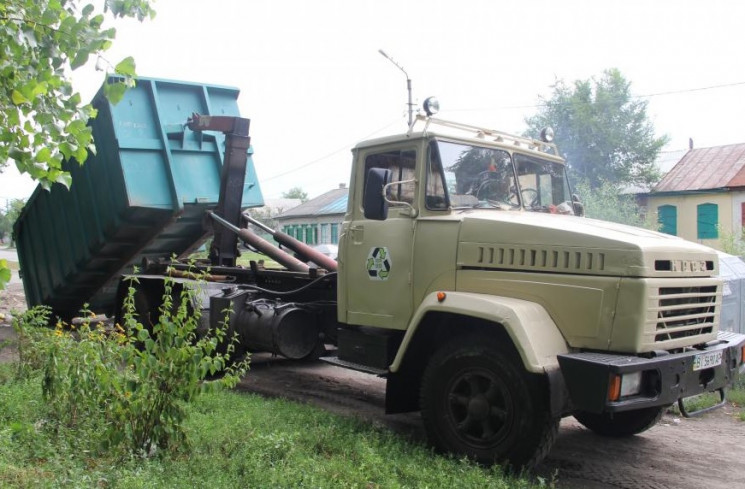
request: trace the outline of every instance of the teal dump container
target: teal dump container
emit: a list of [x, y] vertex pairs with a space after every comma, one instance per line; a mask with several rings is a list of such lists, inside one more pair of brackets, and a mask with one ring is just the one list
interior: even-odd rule
[[[100, 90], [92, 102], [99, 115], [90, 121], [97, 149], [82, 166], [73, 161], [67, 163], [73, 181], [70, 190], [56, 183], [50, 191], [37, 188], [26, 205], [14, 229], [28, 306], [46, 304], [62, 317], [72, 317], [87, 302], [94, 311], [112, 313], [118, 278], [146, 259], [158, 259], [188, 253], [206, 237], [203, 221], [205, 211], [217, 206], [224, 153], [224, 137], [221, 133], [189, 131], [185, 124], [191, 114], [239, 116], [237, 103], [238, 89], [194, 83], [141, 78], [118, 105], [111, 105]], [[244, 208], [264, 205], [251, 157], [250, 147], [242, 204]]]

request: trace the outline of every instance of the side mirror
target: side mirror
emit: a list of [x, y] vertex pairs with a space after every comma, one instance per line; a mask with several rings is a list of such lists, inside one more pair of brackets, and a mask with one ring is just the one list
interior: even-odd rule
[[584, 217], [585, 213], [584, 205], [580, 202], [580, 198], [577, 194], [573, 194], [572, 197], [572, 204], [574, 211], [575, 216]]
[[389, 169], [379, 168], [371, 168], [368, 172], [363, 195], [363, 202], [364, 218], [374, 220], [386, 220], [388, 213], [388, 203], [383, 193], [385, 185], [391, 182], [392, 173]]

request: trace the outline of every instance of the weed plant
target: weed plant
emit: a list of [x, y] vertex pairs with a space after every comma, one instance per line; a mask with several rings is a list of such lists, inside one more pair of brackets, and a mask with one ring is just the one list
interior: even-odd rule
[[[192, 306], [199, 293], [194, 288], [182, 287], [174, 299], [174, 285], [167, 280], [158, 322], [144, 326], [137, 316], [135, 308], [136, 278], [132, 278], [124, 304], [123, 323], [108, 329], [101, 323], [92, 323], [90, 311], [82, 311], [85, 318], [78, 326], [57, 322], [55, 329], [44, 327], [50, 320], [50, 310], [37, 307], [14, 321], [14, 326], [18, 334], [20, 359], [17, 369], [18, 379], [28, 378], [39, 372], [45, 413], [40, 425], [72, 450], [93, 453], [115, 450], [142, 457], [152, 456], [160, 450], [176, 451], [188, 445], [183, 426], [187, 416], [186, 405], [204, 391], [234, 386], [248, 368], [247, 361], [235, 364], [227, 361], [233, 347], [222, 328], [201, 336], [197, 335], [201, 308]], [[204, 380], [219, 373], [220, 378]], [[228, 348], [218, 349], [228, 342]]]

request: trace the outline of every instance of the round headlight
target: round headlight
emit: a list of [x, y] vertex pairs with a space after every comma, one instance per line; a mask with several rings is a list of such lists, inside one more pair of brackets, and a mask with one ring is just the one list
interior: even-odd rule
[[550, 143], [554, 141], [554, 132], [552, 128], [550, 127], [546, 127], [541, 131], [540, 136], [540, 137], [543, 142]]
[[427, 116], [431, 116], [439, 112], [440, 108], [439, 102], [436, 97], [429, 97], [424, 101], [423, 106], [424, 110]]

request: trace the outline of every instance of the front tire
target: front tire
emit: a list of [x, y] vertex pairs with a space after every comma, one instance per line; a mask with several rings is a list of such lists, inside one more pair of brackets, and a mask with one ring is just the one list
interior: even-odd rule
[[426, 431], [431, 443], [439, 450], [464, 455], [484, 464], [505, 463], [514, 468], [530, 468], [546, 456], [555, 438], [558, 428], [558, 420], [550, 415], [545, 379], [526, 373], [517, 355], [495, 344], [486, 343], [481, 339], [474, 338], [455, 345], [446, 345], [433, 356], [425, 371], [422, 383], [421, 398], [422, 415]]
[[651, 407], [637, 410], [614, 413], [606, 413], [598, 414], [581, 411], [574, 414], [574, 417], [584, 426], [599, 435], [618, 438], [632, 436], [643, 432], [654, 426], [661, 419], [666, 407]]

